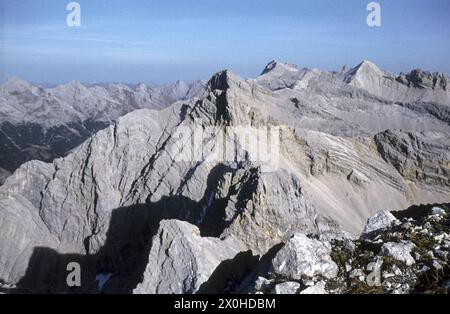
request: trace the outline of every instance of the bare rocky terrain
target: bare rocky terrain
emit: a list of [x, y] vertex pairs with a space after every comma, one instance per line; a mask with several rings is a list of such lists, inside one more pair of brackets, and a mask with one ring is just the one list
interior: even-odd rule
[[[79, 293], [215, 293], [219, 292], [322, 293], [371, 292], [373, 286], [366, 285], [367, 265], [376, 259], [391, 258], [385, 278], [393, 274], [405, 279], [397, 283], [378, 285], [376, 291], [384, 293], [425, 292], [426, 285], [408, 275], [412, 265], [431, 267], [435, 261], [448, 270], [447, 254], [448, 208], [442, 205], [441, 211], [423, 208], [422, 218], [412, 221], [389, 216], [389, 211], [400, 211], [417, 204], [444, 204], [450, 202], [450, 94], [447, 75], [415, 70], [408, 74], [392, 75], [367, 60], [349, 71], [334, 73], [313, 69], [304, 69], [274, 61], [268, 64], [259, 77], [246, 80], [228, 70], [216, 73], [195, 97], [178, 100], [163, 110], [139, 109], [114, 120], [107, 128], [97, 132], [65, 156], [50, 163], [34, 160], [21, 165], [0, 188], [0, 279], [6, 292]], [[240, 127], [271, 130], [269, 161], [255, 157], [245, 138], [235, 131]], [[182, 134], [197, 129], [204, 130], [199, 158], [181, 159], [183, 149], [194, 144]], [[82, 287], [70, 288], [66, 285], [66, 264], [77, 261], [83, 268]], [[233, 158], [216, 158], [224, 146]], [[433, 284], [444, 284], [448, 271]], [[109, 278], [100, 288], [95, 278]], [[419, 244], [430, 236], [434, 243]], [[427, 258], [429, 250], [439, 258]], [[386, 234], [368, 233], [383, 229]], [[119, 110], [123, 100], [117, 99]], [[341, 263], [351, 260], [349, 267]]]

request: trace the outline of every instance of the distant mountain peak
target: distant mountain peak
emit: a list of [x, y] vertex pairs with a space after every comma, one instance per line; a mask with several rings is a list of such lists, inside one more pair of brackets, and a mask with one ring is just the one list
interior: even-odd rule
[[85, 86], [78, 80], [73, 80], [66, 84], [68, 86], [76, 87]]
[[7, 87], [8, 89], [15, 90], [20, 90], [29, 89], [31, 88], [31, 84], [27, 81], [18, 77], [12, 76], [10, 78], [9, 76], [3, 86]]
[[229, 88], [230, 88], [231, 83], [234, 82], [242, 81], [242, 79], [231, 71], [229, 70], [224, 70], [219, 72], [218, 72], [212, 76], [212, 78], [208, 81], [207, 85], [210, 89], [215, 90], [225, 90]]
[[6, 82], [9, 83], [18, 82], [27, 83], [27, 84], [29, 83], [25, 80], [19, 77], [15, 76], [9, 76], [8, 78], [7, 76]]
[[360, 79], [359, 80], [368, 78], [376, 76], [383, 76], [384, 72], [374, 63], [368, 60], [363, 60], [360, 64], [353, 68], [348, 71], [345, 76], [344, 81], [347, 83], [349, 83], [356, 79]]
[[379, 68], [375, 63], [371, 61], [366, 59], [367, 60], [364, 60], [357, 66], [361, 67], [365, 66], [373, 68], [379, 69]]
[[186, 86], [188, 85], [186, 81], [182, 80], [176, 80], [173, 84], [173, 86]]
[[384, 72], [374, 63], [368, 60], [364, 60], [358, 67], [358, 70], [361, 71], [369, 71], [377, 73], [382, 75]]
[[136, 91], [140, 91], [142, 92], [147, 90], [147, 86], [143, 83], [138, 83], [135, 88]]
[[268, 63], [264, 69], [261, 74], [262, 75], [266, 74], [270, 72], [281, 71], [294, 71], [298, 70], [298, 67], [296, 65], [287, 63], [283, 63], [275, 60], [272, 60], [272, 61]]
[[424, 71], [420, 69], [413, 69], [410, 73], [406, 74], [401, 73], [396, 79], [399, 82], [410, 87], [413, 87], [423, 89], [441, 89], [445, 91], [448, 90], [448, 77], [443, 73], [437, 73], [439, 72], [432, 73], [428, 71]]
[[[344, 82], [354, 87], [366, 90], [368, 92], [379, 97], [394, 99], [419, 99], [423, 100], [427, 99], [442, 103], [447, 103], [449, 98], [448, 94], [448, 77], [444, 74], [425, 71], [418, 69], [413, 70], [408, 73], [401, 73], [398, 75], [380, 69], [377, 65], [370, 61], [365, 60], [344, 74], [340, 74]], [[411, 89], [417, 89], [413, 93]]]

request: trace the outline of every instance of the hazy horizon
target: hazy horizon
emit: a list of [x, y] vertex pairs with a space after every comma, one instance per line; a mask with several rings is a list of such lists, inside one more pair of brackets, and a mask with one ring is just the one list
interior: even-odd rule
[[[133, 88], [140, 84], [144, 84], [153, 87], [163, 86], [181, 81], [187, 83], [192, 83], [196, 81], [202, 81], [206, 82], [216, 73], [225, 70], [229, 70], [238, 75], [241, 74], [231, 69], [219, 69], [212, 73], [207, 77], [202, 78], [186, 79], [185, 80], [176, 78], [176, 77], [172, 80], [165, 81], [159, 82], [148, 82], [138, 81], [134, 82], [120, 81], [90, 81], [74, 79], [69, 80], [65, 81], [55, 82], [46, 82], [34, 81], [15, 75], [11, 75], [4, 78], [0, 80], [0, 84], [7, 83], [8, 79], [12, 79], [16, 78], [19, 79], [24, 80], [34, 85], [40, 86], [45, 88], [49, 88], [54, 87], [60, 85], [68, 84], [72, 82], [79, 82], [87, 87], [92, 86], [99, 86], [117, 84], [121, 84], [126, 85]], [[358, 64], [352, 65], [345, 64], [337, 67], [333, 70], [326, 70], [332, 72], [337, 72], [341, 70], [346, 65], [348, 70], [359, 65], [362, 61], [372, 61], [367, 59], [362, 59]], [[404, 72], [406, 73], [419, 68], [415, 67], [408, 70], [398, 72], [391, 71], [388, 69], [382, 68], [382, 70], [386, 71], [393, 74], [400, 74], [400, 72]], [[262, 72], [267, 64], [273, 61], [276, 61], [285, 63], [292, 64], [291, 62], [285, 62], [278, 60], [272, 60], [261, 67], [261, 72]], [[255, 78], [262, 73], [257, 73], [255, 76], [249, 77], [245, 77], [241, 76], [245, 79], [250, 79]], [[449, 73], [441, 71], [437, 71], [440, 73], [443, 73], [449, 76]], [[315, 68], [318, 69], [317, 67], [302, 67], [311, 69]], [[429, 69], [422, 69], [421, 70], [426, 71]]]
[[243, 77], [254, 77], [260, 74], [265, 65], [273, 59], [296, 64], [300, 67], [317, 68], [330, 71], [339, 69], [344, 65], [355, 66], [365, 59], [371, 60], [381, 68], [394, 73], [405, 72], [418, 68], [435, 72], [450, 73], [449, 55], [450, 47], [449, 38], [450, 2], [443, 0], [419, 1], [381, 1], [382, 27], [369, 27], [366, 22], [368, 1], [352, 0], [341, 2], [322, 0], [288, 0], [281, 2], [266, 0], [233, 1], [223, 2], [215, 0], [131, 1], [77, 1], [81, 7], [81, 27], [69, 28], [66, 23], [68, 0], [36, 0], [12, 1], [0, 0], [0, 59], [0, 81], [4, 82], [7, 77], [19, 77], [36, 84], [59, 84], [76, 80], [88, 84], [119, 82], [133, 85], [141, 82], [151, 85], [159, 85], [178, 80], [188, 81], [209, 79], [213, 73], [223, 69], [229, 69]]

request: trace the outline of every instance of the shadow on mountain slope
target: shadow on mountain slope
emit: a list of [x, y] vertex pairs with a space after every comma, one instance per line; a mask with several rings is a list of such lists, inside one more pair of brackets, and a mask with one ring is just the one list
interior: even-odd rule
[[429, 204], [413, 205], [408, 208], [404, 210], [397, 211], [393, 211], [392, 213], [397, 219], [401, 220], [405, 218], [412, 218], [417, 220], [421, 220], [424, 217], [426, 217], [430, 210], [434, 207], [440, 207], [445, 206], [450, 209], [450, 203], [445, 203], [443, 204]]
[[[61, 254], [50, 248], [36, 247], [30, 259], [28, 268], [25, 275], [20, 281], [13, 293], [100, 293], [94, 279], [97, 274], [112, 274], [111, 278], [104, 286], [102, 293], [131, 293], [138, 283], [140, 283], [147, 264], [153, 237], [157, 231], [161, 220], [170, 219], [182, 220], [198, 226], [202, 236], [220, 236], [225, 226], [225, 207], [228, 201], [224, 199], [213, 200], [212, 204], [210, 198], [224, 174], [231, 169], [223, 165], [218, 165], [210, 172], [206, 191], [202, 200], [198, 202], [182, 196], [163, 197], [159, 202], [134, 205], [113, 210], [104, 245], [96, 254]], [[81, 267], [81, 288], [68, 288], [66, 281], [67, 275], [71, 272], [66, 269], [69, 262], [78, 262]], [[85, 243], [88, 253], [89, 249], [87, 244], [89, 239], [86, 239]], [[208, 208], [205, 213], [206, 204]]]
[[24, 123], [17, 125], [7, 122], [0, 123], [0, 147], [2, 147], [2, 152], [0, 155], [0, 167], [12, 173], [23, 164], [31, 160], [38, 160], [46, 162], [50, 162], [59, 157], [65, 156], [73, 149], [81, 144], [90, 137], [109, 126], [110, 123], [106, 122], [90, 120], [79, 122], [72, 122], [45, 129], [40, 125], [35, 123]]
[[254, 256], [251, 251], [239, 252], [234, 258], [221, 262], [206, 282], [201, 285], [198, 292], [200, 294], [210, 294], [233, 293], [241, 282], [250, 274], [251, 274], [258, 264], [259, 260], [259, 256]]

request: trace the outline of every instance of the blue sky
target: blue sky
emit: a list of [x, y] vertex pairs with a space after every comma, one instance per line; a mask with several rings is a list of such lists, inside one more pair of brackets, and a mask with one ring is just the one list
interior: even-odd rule
[[450, 72], [450, 0], [393, 0], [379, 1], [382, 9], [382, 27], [370, 28], [366, 23], [368, 0], [196, 0], [78, 0], [81, 6], [81, 28], [69, 28], [66, 24], [66, 6], [69, 0], [0, 0], [0, 81], [9, 76], [18, 76], [37, 83], [54, 83], [78, 80], [85, 82], [118, 82], [159, 84], [175, 80], [207, 79], [218, 70], [228, 68], [245, 77], [253, 77], [259, 74], [265, 65], [273, 59], [297, 64], [302, 67], [315, 67], [328, 70], [339, 69], [344, 64], [355, 65], [365, 58], [388, 70], [398, 72], [420, 67], [428, 70]]

